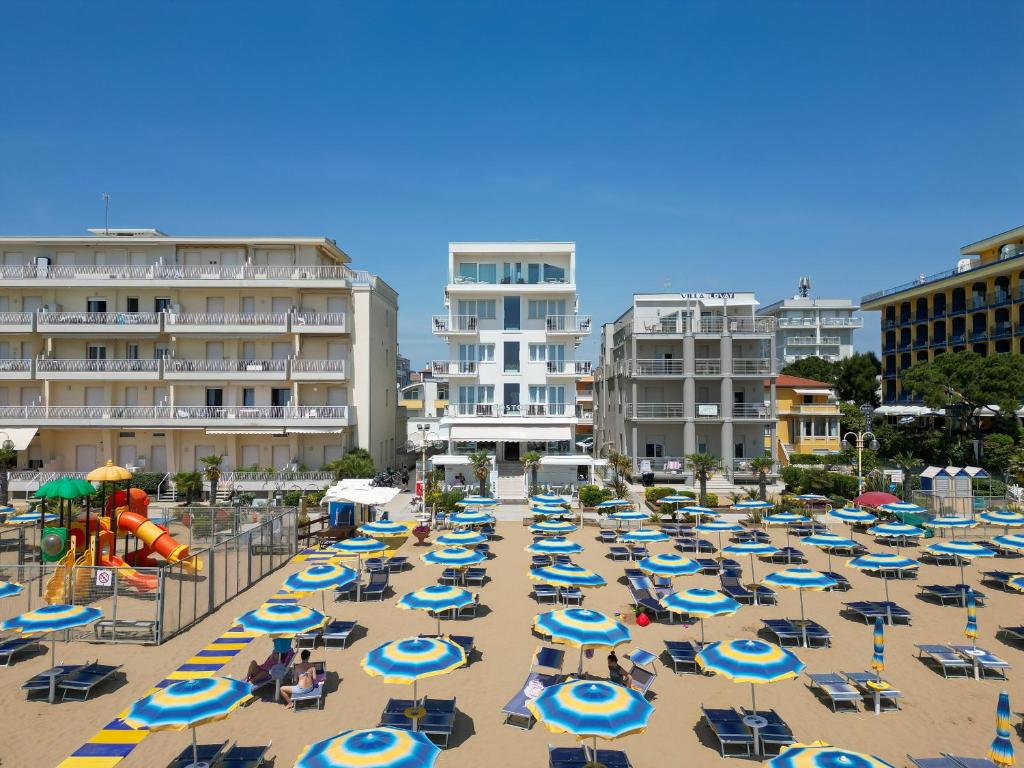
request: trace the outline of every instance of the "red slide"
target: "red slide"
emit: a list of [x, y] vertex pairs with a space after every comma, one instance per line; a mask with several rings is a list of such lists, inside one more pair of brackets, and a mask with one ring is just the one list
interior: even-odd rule
[[129, 567], [120, 557], [111, 555], [100, 558], [100, 566], [118, 569], [118, 577], [124, 582], [133, 587], [140, 592], [151, 591], [157, 588], [158, 580], [155, 575], [141, 573]]
[[118, 517], [118, 527], [133, 534], [138, 538], [150, 549], [160, 555], [169, 563], [183, 562], [187, 566], [193, 567], [197, 571], [202, 569], [199, 559], [190, 556], [188, 545], [179, 544], [165, 529], [139, 514], [129, 511], [124, 511]]

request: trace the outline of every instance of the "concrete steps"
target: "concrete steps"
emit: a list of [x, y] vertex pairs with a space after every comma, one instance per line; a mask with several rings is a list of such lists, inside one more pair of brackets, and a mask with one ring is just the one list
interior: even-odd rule
[[501, 501], [523, 501], [526, 497], [523, 469], [521, 464], [502, 463], [498, 465], [495, 492], [495, 497]]

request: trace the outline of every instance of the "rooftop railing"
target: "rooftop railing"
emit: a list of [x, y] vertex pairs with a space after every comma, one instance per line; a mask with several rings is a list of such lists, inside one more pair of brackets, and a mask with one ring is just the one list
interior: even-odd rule
[[145, 421], [154, 420], [162, 422], [191, 421], [204, 422], [208, 421], [233, 420], [243, 421], [313, 419], [348, 420], [348, 406], [187, 406], [183, 405], [141, 406], [57, 406], [31, 405], [27, 406], [0, 406], [0, 417], [11, 421], [68, 420], [104, 420]]
[[0, 280], [68, 280], [98, 278], [117, 280], [269, 280], [275, 281], [294, 280], [348, 280], [360, 282], [360, 273], [342, 265], [192, 265], [153, 264], [149, 265], [0, 265]]

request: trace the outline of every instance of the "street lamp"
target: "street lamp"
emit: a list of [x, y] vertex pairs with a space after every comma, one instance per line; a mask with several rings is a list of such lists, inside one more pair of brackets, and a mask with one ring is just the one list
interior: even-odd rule
[[[864, 428], [858, 432], [850, 431], [844, 434], [842, 444], [844, 448], [856, 447], [857, 453], [858, 496], [863, 492], [862, 456], [866, 441], [870, 439], [867, 445], [873, 451], [878, 451], [880, 446], [875, 434], [870, 430], [873, 408], [866, 404], [859, 408], [865, 419]], [[848, 439], [853, 436], [853, 441]]]
[[15, 448], [14, 444], [7, 432], [1, 431], [0, 432], [5, 438], [0, 446], [4, 452], [2, 460], [0, 463], [0, 505], [7, 506], [9, 502], [9, 479], [8, 474], [9, 455]]

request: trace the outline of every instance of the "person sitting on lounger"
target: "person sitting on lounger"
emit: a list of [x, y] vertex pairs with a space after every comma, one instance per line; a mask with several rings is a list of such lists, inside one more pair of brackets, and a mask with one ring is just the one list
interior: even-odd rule
[[[269, 666], [265, 661], [263, 666], [253, 659], [250, 663], [246, 678], [247, 682], [254, 684], [260, 683], [270, 678]], [[273, 641], [273, 655], [276, 659], [275, 663], [283, 663], [287, 655], [291, 650], [291, 644], [292, 642], [290, 638], [275, 638]]]
[[631, 687], [631, 680], [629, 675], [618, 662], [618, 658], [613, 650], [608, 656], [609, 681], [616, 684], [621, 685], [627, 688]]
[[304, 694], [312, 692], [316, 686], [316, 675], [314, 667], [309, 661], [311, 651], [307, 650], [301, 651], [300, 662], [293, 667], [295, 684], [281, 687], [281, 696], [288, 707], [293, 709], [292, 695], [297, 694]]

